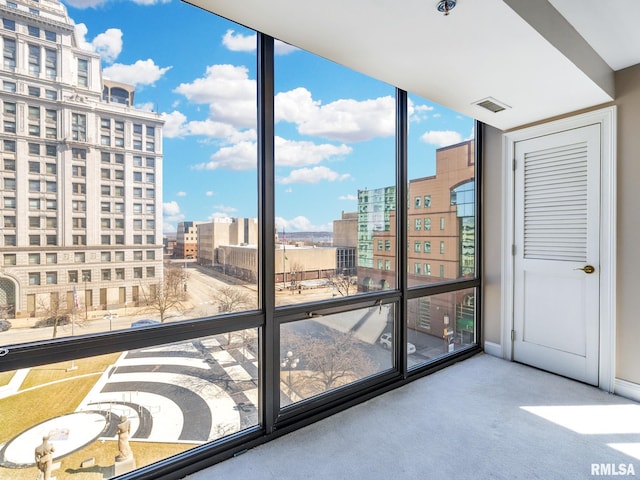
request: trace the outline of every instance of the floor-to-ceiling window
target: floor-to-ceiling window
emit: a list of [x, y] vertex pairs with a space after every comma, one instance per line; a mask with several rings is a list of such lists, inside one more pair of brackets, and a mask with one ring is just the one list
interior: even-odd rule
[[[60, 45], [60, 78], [30, 79], [11, 69], [0, 70], [5, 121], [27, 126], [18, 115], [44, 110], [48, 115], [31, 115], [34, 121], [61, 130], [40, 140], [29, 130], [4, 130], [0, 175], [6, 188], [0, 199], [2, 214], [0, 303], [0, 398], [3, 426], [0, 436], [0, 478], [34, 478], [34, 450], [52, 447], [52, 475], [61, 478], [108, 478], [129, 472], [130, 478], [174, 477], [271, 437], [277, 430], [302, 425], [309, 419], [407, 381], [477, 347], [478, 235], [476, 137], [472, 120], [349, 69], [184, 4], [106, 6], [100, 10], [67, 8], [76, 30], [71, 33], [64, 8], [57, 11], [59, 26], [39, 33], [33, 45]], [[161, 29], [177, 48], [147, 42], [146, 28]], [[5, 43], [20, 31], [37, 32], [27, 23], [5, 23]], [[81, 51], [70, 48], [72, 33]]]

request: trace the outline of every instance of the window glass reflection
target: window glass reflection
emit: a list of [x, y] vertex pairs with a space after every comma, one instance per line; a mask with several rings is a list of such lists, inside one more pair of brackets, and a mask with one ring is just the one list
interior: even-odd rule
[[[395, 170], [395, 88], [301, 50], [290, 51], [285, 55], [276, 47], [275, 72], [275, 97], [276, 227], [275, 278], [278, 289], [276, 300], [277, 306], [353, 295], [396, 287], [395, 231], [392, 227], [396, 201]], [[379, 241], [388, 243], [388, 249], [376, 250]]]
[[475, 145], [472, 119], [460, 115], [432, 102], [410, 95], [409, 100], [410, 126], [408, 140], [408, 160], [409, 182], [407, 221], [409, 247], [408, 254], [408, 285], [415, 286], [475, 276], [475, 253], [476, 247], [475, 224]]
[[476, 343], [476, 326], [475, 289], [466, 289], [448, 293], [416, 298], [408, 301], [407, 333], [408, 341], [415, 346], [415, 355], [409, 355], [408, 360], [409, 368], [428, 362]]
[[393, 367], [393, 344], [390, 340], [395, 318], [395, 310], [392, 304], [382, 306], [317, 317], [312, 319], [284, 324], [281, 328], [280, 362], [281, 382], [281, 407], [313, 397], [357, 381]]
[[[0, 478], [22, 479], [38, 477], [33, 454], [45, 436], [54, 448], [52, 462], [55, 468], [51, 475], [60, 478], [110, 478], [258, 424], [258, 382], [257, 329], [249, 329], [208, 337], [14, 371], [0, 373], [0, 382], [4, 394], [0, 401], [0, 409], [3, 413], [3, 427], [0, 433]], [[125, 439], [122, 431], [126, 426], [129, 431]]]

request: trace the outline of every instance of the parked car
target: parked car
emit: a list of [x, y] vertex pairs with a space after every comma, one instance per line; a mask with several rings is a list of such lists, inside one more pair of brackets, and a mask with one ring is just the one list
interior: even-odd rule
[[161, 322], [151, 319], [142, 319], [131, 323], [131, 328], [144, 327], [148, 326], [159, 325]]
[[8, 320], [4, 319], [0, 319], [0, 332], [6, 331], [10, 329], [12, 325]]
[[[391, 349], [393, 344], [392, 335], [391, 333], [383, 333], [379, 339], [379, 343], [383, 348], [387, 349]], [[414, 344], [407, 342], [407, 354], [413, 354], [416, 352], [416, 348]]]
[[51, 327], [55, 325], [57, 320], [57, 325], [60, 326], [67, 325], [71, 323], [71, 317], [68, 315], [61, 315], [56, 317], [54, 316], [39, 320], [34, 324], [34, 328]]

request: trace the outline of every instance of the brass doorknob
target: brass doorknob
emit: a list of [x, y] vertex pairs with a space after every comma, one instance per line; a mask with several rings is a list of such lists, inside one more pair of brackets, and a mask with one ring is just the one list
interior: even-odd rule
[[587, 274], [591, 274], [595, 272], [595, 268], [594, 267], [590, 265], [587, 265], [581, 268], [576, 268], [576, 270], [581, 270], [585, 272]]

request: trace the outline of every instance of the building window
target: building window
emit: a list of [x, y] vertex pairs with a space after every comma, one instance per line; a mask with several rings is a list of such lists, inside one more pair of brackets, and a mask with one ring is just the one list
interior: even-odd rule
[[440, 230], [444, 230], [445, 228], [445, 217], [440, 217]]
[[421, 252], [421, 241], [415, 241], [414, 246], [414, 252], [419, 253]]
[[89, 83], [89, 65], [88, 60], [77, 58], [77, 76], [78, 86], [83, 87], [88, 87]]
[[431, 274], [431, 264], [427, 263], [425, 263], [424, 266], [424, 274], [430, 276]]
[[41, 284], [40, 279], [40, 273], [34, 272], [29, 272], [28, 277], [29, 285], [34, 286], [40, 285]]
[[116, 280], [124, 280], [125, 278], [125, 270], [122, 268], [116, 268], [115, 270]]
[[414, 207], [415, 209], [419, 209], [421, 206], [421, 197], [416, 196], [414, 200]]
[[414, 224], [414, 229], [417, 231], [421, 230], [421, 219], [415, 219]]
[[101, 261], [104, 262], [111, 262], [111, 252], [101, 252]]
[[440, 243], [440, 254], [444, 254], [445, 252], [445, 243], [446, 242], [442, 241]]
[[16, 84], [15, 82], [7, 81], [3, 81], [3, 91], [10, 93], [15, 93], [16, 91]]
[[431, 219], [429, 218], [425, 218], [424, 221], [424, 230], [429, 231], [431, 230]]
[[57, 264], [57, 254], [55, 253], [47, 253], [46, 256], [46, 263], [49, 264]]
[[74, 262], [77, 263], [85, 263], [86, 257], [85, 253], [83, 252], [75, 252], [74, 255]]
[[29, 245], [32, 246], [39, 246], [41, 243], [41, 239], [40, 235], [29, 235]]
[[444, 278], [445, 276], [445, 269], [444, 265], [440, 265], [440, 278]]
[[147, 250], [146, 253], [146, 259], [149, 260], [155, 260], [155, 251], [151, 250]]
[[50, 49], [45, 49], [45, 77], [51, 80], [55, 80], [57, 75], [57, 51]]
[[144, 278], [142, 276], [142, 267], [134, 267], [133, 272], [133, 278], [138, 279]]
[[431, 206], [431, 195], [425, 195], [424, 198], [424, 208], [430, 208]]
[[3, 62], [5, 70], [15, 70], [16, 66], [16, 41], [12, 39], [3, 38]]
[[116, 251], [115, 254], [115, 261], [118, 262], [124, 262], [125, 260], [125, 255], [124, 251]]
[[414, 274], [418, 275], [421, 274], [421, 264], [419, 263], [414, 263]]
[[424, 244], [424, 253], [431, 253], [431, 242], [429, 241], [425, 241]]
[[[72, 115], [72, 140], [84, 142], [86, 141], [86, 115], [82, 114], [74, 113]], [[84, 151], [84, 158], [82, 159], [86, 159], [86, 151]]]
[[3, 265], [8, 266], [15, 266], [16, 264], [16, 255], [14, 254], [4, 254], [3, 259]]
[[3, 19], [3, 28], [10, 31], [15, 31], [15, 21], [13, 20], [7, 19]]
[[86, 245], [87, 243], [87, 236], [85, 235], [74, 235], [72, 236], [73, 244], [76, 245]]
[[41, 67], [41, 50], [39, 46], [30, 44], [28, 47], [28, 68], [29, 74], [35, 76], [39, 76]]
[[111, 269], [102, 269], [101, 272], [101, 279], [104, 281], [110, 281], [111, 279]]
[[5, 234], [4, 237], [4, 246], [16, 246], [16, 235], [12, 234]]
[[52, 42], [56, 42], [57, 41], [57, 37], [56, 33], [51, 31], [45, 30], [45, 39]]
[[147, 278], [154, 278], [155, 276], [155, 268], [153, 267], [146, 267], [146, 274]]
[[40, 254], [38, 253], [32, 253], [28, 255], [28, 263], [31, 265], [39, 265], [40, 263]]
[[29, 227], [32, 228], [40, 228], [41, 220], [42, 219], [38, 216], [33, 216], [29, 217]]
[[57, 276], [57, 272], [46, 272], [46, 283], [49, 284], [56, 284], [58, 283]]

